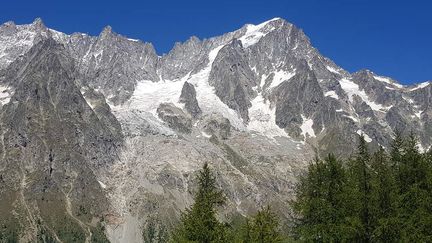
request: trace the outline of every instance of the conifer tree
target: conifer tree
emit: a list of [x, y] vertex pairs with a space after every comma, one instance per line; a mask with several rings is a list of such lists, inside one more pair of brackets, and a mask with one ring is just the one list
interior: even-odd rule
[[399, 223], [397, 219], [397, 189], [392, 166], [388, 157], [384, 149], [381, 146], [378, 151], [373, 155], [372, 162], [373, 175], [372, 182], [372, 186], [374, 201], [374, 210], [373, 212], [377, 221], [373, 231], [373, 241], [378, 242], [394, 242], [398, 240], [399, 234]]
[[225, 202], [225, 198], [221, 190], [217, 189], [215, 176], [214, 176], [207, 163], [205, 163], [198, 176], [198, 191], [196, 195], [194, 204], [182, 214], [180, 224], [173, 234], [172, 238], [172, 242], [180, 243], [185, 242], [212, 243], [227, 242], [226, 235], [225, 225], [218, 221], [216, 217], [216, 207], [223, 204]]
[[398, 171], [400, 180], [399, 183], [399, 220], [401, 223], [401, 240], [408, 242], [432, 242], [432, 193], [430, 179], [431, 164], [426, 161], [427, 156], [420, 155], [417, 146], [417, 139], [412, 133], [406, 140], [404, 144], [404, 151], [401, 157], [401, 162]]
[[372, 190], [371, 181], [371, 172], [370, 168], [371, 161], [366, 142], [363, 135], [359, 137], [359, 143], [357, 153], [355, 157], [351, 162], [350, 169], [351, 186], [352, 192], [356, 199], [357, 204], [356, 204], [354, 209], [357, 210], [359, 221], [360, 219], [360, 226], [358, 229], [358, 236], [357, 241], [366, 242], [370, 242], [372, 234], [374, 221], [373, 208]]
[[252, 219], [248, 219], [246, 223], [247, 230], [243, 240], [244, 243], [275, 243], [282, 242], [282, 238], [281, 234], [279, 230], [279, 222], [277, 217], [271, 210], [269, 206], [265, 208], [260, 210]]
[[300, 215], [296, 228], [297, 237], [302, 241], [311, 242], [334, 242], [349, 241], [354, 238], [355, 232], [352, 225], [355, 224], [352, 213], [352, 202], [348, 194], [347, 187], [347, 179], [346, 172], [340, 161], [336, 159], [333, 155], [329, 155], [324, 161], [317, 160], [309, 166], [307, 175], [301, 177], [297, 189], [297, 199], [293, 204], [293, 208], [296, 213]]

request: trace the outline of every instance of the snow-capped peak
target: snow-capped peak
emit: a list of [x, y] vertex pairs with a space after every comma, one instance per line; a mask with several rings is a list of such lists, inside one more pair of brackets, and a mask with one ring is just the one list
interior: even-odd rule
[[403, 88], [403, 85], [400, 84], [395, 82], [391, 79], [387, 77], [375, 75], [373, 75], [374, 79], [380, 81], [394, 86], [399, 88]]
[[257, 43], [261, 38], [276, 28], [272, 25], [271, 27], [266, 29], [266, 26], [270, 23], [282, 19], [280, 18], [274, 18], [270, 20], [269, 20], [257, 25], [249, 24], [246, 25], [246, 33], [239, 39], [242, 43], [242, 45], [246, 48]]
[[409, 90], [409, 91], [413, 91], [419, 89], [425, 88], [425, 87], [429, 86], [430, 82], [428, 81], [418, 84], [414, 87]]

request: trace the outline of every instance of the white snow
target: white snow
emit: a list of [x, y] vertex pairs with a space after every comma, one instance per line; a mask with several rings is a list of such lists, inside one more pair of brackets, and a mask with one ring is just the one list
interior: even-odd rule
[[[196, 91], [197, 95], [197, 99], [200, 107], [204, 113], [210, 114], [214, 113], [219, 114], [230, 120], [231, 124], [235, 127], [240, 130], [245, 130], [245, 125], [244, 127], [243, 121], [237, 113], [220, 100], [220, 98], [215, 94], [214, 87], [210, 86], [208, 80], [211, 69], [212, 64], [216, 57], [219, 51], [224, 45], [221, 45], [210, 51], [209, 56], [209, 63], [204, 69], [197, 73], [187, 78], [187, 81], [195, 86]], [[180, 93], [174, 98], [179, 98]]]
[[129, 41], [137, 42], [141, 41], [137, 39], [128, 38]]
[[365, 141], [369, 143], [372, 142], [372, 139], [365, 133], [361, 130], [359, 130], [361, 129], [357, 130], [357, 134], [361, 136], [362, 134], [364, 137]]
[[326, 97], [330, 97], [335, 99], [339, 99], [339, 97], [336, 93], [335, 91], [329, 91], [324, 94]]
[[10, 99], [13, 94], [12, 90], [8, 87], [0, 85], [0, 102], [3, 106], [4, 105], [10, 102]]
[[330, 66], [326, 66], [327, 70], [328, 70], [333, 73], [338, 74], [340, 74], [340, 72], [336, 69]]
[[359, 120], [353, 116], [349, 115], [343, 115], [343, 116], [348, 118], [352, 120], [357, 123], [359, 122]]
[[182, 109], [184, 105], [178, 102], [184, 82], [186, 81], [194, 85], [196, 91], [198, 104], [205, 114], [220, 114], [229, 120], [233, 126], [240, 130], [245, 130], [245, 126], [242, 119], [237, 113], [237, 112], [230, 108], [224, 103], [220, 99], [215, 93], [214, 88], [208, 82], [208, 80], [212, 64], [216, 57], [218, 52], [223, 46], [223, 44], [213, 49], [209, 54], [209, 62], [207, 66], [197, 73], [192, 75], [188, 74], [181, 79], [173, 80], [163, 80], [156, 82], [145, 80], [138, 81], [137, 85], [133, 94], [128, 102], [121, 106], [111, 106], [112, 109], [117, 112], [123, 112], [129, 110], [137, 110], [151, 113], [155, 118], [159, 120], [156, 111], [161, 103], [171, 103]]
[[205, 133], [207, 132], [202, 131], [201, 133], [203, 137], [208, 138], [210, 138], [212, 135]]
[[432, 145], [431, 145], [426, 148], [424, 148], [424, 147], [419, 141], [417, 145], [417, 146], [419, 150], [420, 153], [424, 153], [430, 150], [432, 146]]
[[265, 32], [262, 31], [262, 28], [266, 26], [267, 24], [271, 22], [279, 19], [280, 18], [275, 18], [258, 25], [254, 25], [250, 24], [246, 25], [246, 33], [240, 38], [239, 39], [242, 43], [243, 47], [247, 48], [248, 47], [257, 43], [261, 38], [274, 29], [274, 27], [273, 27]]
[[[394, 86], [399, 88], [403, 88], [404, 86], [400, 84], [393, 82], [390, 78], [381, 76], [375, 76], [374, 74], [373, 78], [377, 80]], [[389, 87], [386, 88], [390, 89]]]
[[98, 180], [98, 182], [103, 189], [105, 189], [107, 186], [102, 182]]
[[272, 81], [269, 87], [270, 89], [274, 88], [278, 86], [285, 81], [288, 80], [294, 76], [295, 76], [296, 73], [294, 72], [288, 72], [283, 70], [279, 70], [275, 72], [274, 71], [274, 76]]
[[390, 107], [385, 107], [370, 100], [368, 96], [364, 90], [360, 90], [360, 88], [357, 84], [350, 80], [345, 78], [342, 78], [339, 82], [342, 88], [347, 94], [349, 98], [350, 102], [353, 102], [353, 96], [356, 95], [360, 97], [366, 104], [370, 106], [372, 110], [379, 111], [388, 110], [389, 108]]
[[313, 125], [313, 120], [309, 118], [304, 117], [304, 115], [300, 116], [302, 117], [303, 123], [300, 127], [302, 131], [301, 133], [306, 139], [306, 135], [309, 135], [311, 137], [315, 137], [315, 133], [312, 127]]
[[413, 88], [408, 91], [413, 91], [419, 89], [427, 87], [430, 83], [429, 81], [425, 82], [424, 82], [417, 85]]
[[133, 109], [143, 110], [149, 112], [153, 114], [157, 117], [156, 111], [161, 103], [171, 103], [177, 106], [181, 107], [181, 104], [178, 102], [184, 82], [184, 80], [170, 81], [166, 81], [154, 82], [146, 80], [143, 80], [138, 82], [135, 90], [129, 102], [128, 106]]
[[408, 97], [404, 96], [401, 97], [408, 102], [408, 103], [413, 104], [416, 102], [412, 99]]
[[265, 136], [273, 138], [278, 136], [283, 137], [287, 137], [287, 135], [283, 129], [276, 125], [275, 118], [275, 109], [270, 107], [270, 101], [264, 99], [260, 93], [256, 98], [251, 101], [252, 105], [249, 109], [249, 113], [250, 121], [247, 127], [249, 130], [257, 132]]
[[50, 33], [51, 32], [53, 39], [59, 42], [64, 44], [65, 43], [67, 42], [67, 38], [69, 37], [67, 34], [57, 31], [53, 29], [49, 29]]

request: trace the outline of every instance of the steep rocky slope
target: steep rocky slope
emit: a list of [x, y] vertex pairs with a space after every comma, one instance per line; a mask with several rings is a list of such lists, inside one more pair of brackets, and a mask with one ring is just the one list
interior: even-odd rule
[[[292, 198], [295, 179], [314, 156], [331, 152], [348, 157], [359, 133], [363, 134], [370, 144], [388, 147], [395, 130], [407, 133], [414, 130], [420, 137], [420, 147], [425, 150], [431, 146], [431, 85], [427, 82], [407, 87], [390, 78], [378, 75], [368, 70], [349, 73], [321, 54], [313, 46], [302, 30], [280, 18], [276, 18], [258, 25], [246, 25], [240, 29], [220, 36], [202, 40], [192, 37], [184, 43], [177, 43], [168, 54], [159, 57], [151, 44], [121, 36], [107, 26], [98, 37], [77, 33], [69, 35], [47, 28], [39, 18], [29, 25], [18, 25], [8, 22], [0, 26], [0, 199], [0, 219], [23, 239], [49, 238], [66, 242], [71, 235], [87, 241], [104, 237], [101, 225], [105, 225], [108, 238], [114, 242], [135, 242], [140, 240], [142, 228], [152, 219], [165, 227], [170, 227], [181, 210], [190, 204], [194, 187], [194, 175], [204, 162], [209, 162], [217, 174], [218, 180], [229, 200], [220, 217], [227, 218], [249, 214], [260, 205], [271, 204], [288, 220], [290, 212], [288, 202]], [[65, 222], [63, 229], [57, 224], [60, 220]]]

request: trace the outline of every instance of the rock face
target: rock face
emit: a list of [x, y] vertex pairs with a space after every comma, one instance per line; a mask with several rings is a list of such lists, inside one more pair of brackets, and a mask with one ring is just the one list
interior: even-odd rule
[[246, 54], [242, 46], [241, 41], [234, 39], [233, 41], [220, 49], [216, 58], [213, 63], [209, 78], [209, 84], [215, 88], [216, 95], [230, 108], [238, 112], [245, 123], [249, 122], [248, 109], [252, 106], [250, 101], [254, 94], [253, 87], [256, 86], [256, 78], [247, 61]]
[[182, 89], [180, 97], [179, 102], [185, 104], [185, 109], [192, 117], [197, 118], [202, 112], [199, 106], [198, 102], [196, 98], [196, 91], [193, 85], [187, 82], [185, 82]]
[[[121, 128], [118, 123], [110, 114], [109, 107], [93, 110], [82, 95], [76, 81], [76, 74], [70, 59], [62, 46], [49, 38], [39, 42], [31, 48], [29, 52], [1, 72], [1, 83], [13, 88], [14, 92], [9, 103], [3, 106], [0, 119], [2, 137], [1, 160], [2, 168], [1, 172], [2, 182], [0, 186], [1, 198], [11, 198], [1, 202], [2, 207], [11, 209], [1, 215], [1, 222], [5, 222], [18, 212], [26, 227], [21, 230], [22, 237], [30, 239], [39, 234], [44, 237], [65, 240], [68, 234], [76, 234], [80, 240], [89, 239], [98, 229], [90, 225], [91, 221], [98, 222], [108, 210], [108, 199], [97, 181], [96, 171], [110, 166], [116, 159], [115, 151], [122, 141]], [[64, 235], [59, 234], [70, 227], [75, 228]], [[51, 229], [58, 233], [44, 234]]]
[[178, 108], [172, 104], [170, 103], [161, 103], [157, 110], [158, 117], [162, 120], [167, 123], [168, 127], [169, 127], [179, 132], [184, 133], [189, 133], [191, 132], [192, 124], [191, 117], [184, 113], [182, 109]]
[[193, 37], [183, 43], [177, 43], [168, 54], [159, 57], [151, 44], [121, 36], [107, 26], [98, 37], [77, 33], [69, 35], [47, 28], [39, 18], [29, 25], [18, 25], [8, 22], [0, 26], [0, 229], [11, 229], [22, 241], [33, 241], [40, 236], [47, 241], [69, 241], [71, 235], [83, 241], [96, 237], [103, 239], [105, 233], [112, 242], [139, 242], [142, 229], [155, 222], [161, 227], [170, 227], [180, 211], [192, 203], [196, 171], [207, 161], [212, 166], [228, 200], [221, 216], [227, 219], [238, 214], [247, 215], [260, 206], [270, 204], [285, 218], [289, 218], [289, 206], [286, 202], [292, 198], [296, 176], [302, 172], [313, 157], [331, 152], [341, 156], [350, 155], [360, 133], [372, 145], [379, 144], [387, 148], [395, 131], [406, 133], [413, 131], [419, 135], [421, 149], [428, 150], [432, 143], [432, 87], [429, 82], [405, 86], [390, 78], [378, 75], [366, 69], [350, 74], [319, 53], [300, 29], [282, 19], [276, 18], [258, 25], [246, 25], [240, 29], [220, 36], [203, 40]]

